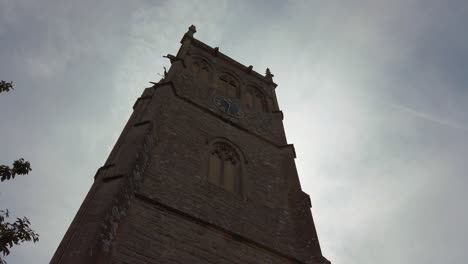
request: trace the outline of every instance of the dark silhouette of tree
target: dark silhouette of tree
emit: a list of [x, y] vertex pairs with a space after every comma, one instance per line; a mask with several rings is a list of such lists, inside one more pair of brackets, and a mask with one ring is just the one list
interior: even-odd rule
[[12, 169], [8, 166], [4, 165], [0, 165], [0, 181], [2, 182], [6, 180], [14, 179], [16, 175], [25, 175], [29, 173], [32, 170], [29, 162], [24, 160], [22, 157], [21, 159], [14, 161]]
[[[18, 245], [23, 242], [28, 241], [33, 241], [35, 244], [39, 239], [39, 235], [33, 231], [30, 227], [30, 223], [28, 218], [24, 217], [21, 219], [16, 217], [16, 221], [11, 223], [5, 221], [9, 216], [9, 210], [0, 210], [0, 251], [4, 257], [5, 256], [10, 254], [10, 248], [14, 245]], [[0, 263], [5, 263], [7, 262], [0, 257]]]
[[[0, 253], [2, 254], [0, 257], [0, 264], [6, 264], [6, 261], [2, 258], [10, 254], [10, 250], [14, 245], [18, 245], [26, 241], [38, 242], [40, 236], [31, 229], [29, 219], [25, 217], [21, 218], [16, 218], [16, 221], [12, 222], [8, 222], [6, 221], [9, 216], [9, 212], [7, 208], [6, 210], [0, 210]], [[12, 168], [5, 165], [0, 165], [0, 181], [2, 182], [6, 180], [14, 179], [16, 175], [26, 175], [32, 170], [29, 162], [24, 160], [23, 157], [13, 162]], [[0, 93], [13, 90], [12, 82], [6, 82], [2, 80], [0, 82]]]
[[4, 81], [5, 80], [0, 80], [0, 93], [3, 92], [9, 92], [7, 91], [13, 90], [13, 83], [12, 81], [8, 82]]

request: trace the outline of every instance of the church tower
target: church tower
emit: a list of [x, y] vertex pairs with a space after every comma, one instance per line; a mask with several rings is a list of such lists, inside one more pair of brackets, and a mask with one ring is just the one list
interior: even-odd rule
[[295, 165], [295, 151], [293, 145], [287, 143], [283, 126], [283, 115], [278, 105], [271, 72], [267, 69], [265, 75], [258, 74], [251, 66], [245, 66], [194, 38], [195, 27], [191, 26], [181, 41], [181, 46], [176, 56], [168, 55], [172, 65], [161, 81], [146, 89], [133, 106], [134, 111], [105, 163], [94, 176], [95, 181], [52, 259], [50, 263], [126, 263], [130, 264], [157, 263], [179, 264], [192, 263], [253, 263], [291, 263], [330, 264], [322, 255], [310, 209], [310, 198], [301, 188]]

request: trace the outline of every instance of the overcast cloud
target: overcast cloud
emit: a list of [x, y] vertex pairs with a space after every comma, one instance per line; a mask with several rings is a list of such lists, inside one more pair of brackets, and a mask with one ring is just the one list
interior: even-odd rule
[[20, 156], [31, 161], [33, 170], [30, 175], [0, 184], [0, 208], [9, 208], [14, 216], [28, 216], [40, 237], [39, 244], [26, 243], [13, 249], [7, 260], [11, 263], [48, 263], [91, 185], [96, 170], [103, 164], [128, 118], [134, 102], [150, 81], [159, 81], [162, 67], [170, 65], [160, 56], [178, 51], [179, 42], [189, 25], [195, 24], [198, 30], [195, 37], [211, 46], [220, 46], [220, 51], [261, 73], [269, 66], [275, 76], [280, 107], [285, 115], [284, 121], [289, 143], [295, 144], [297, 155], [296, 162], [304, 191], [311, 195], [312, 209], [324, 255], [335, 264], [437, 264], [442, 263], [465, 264], [468, 257], [468, 209], [466, 203], [468, 196], [468, 34], [468, 4], [466, 0], [318, 1], [90, 1], [66, 1], [0, 0], [0, 79], [14, 81], [15, 91], [0, 96], [0, 164], [9, 164]]

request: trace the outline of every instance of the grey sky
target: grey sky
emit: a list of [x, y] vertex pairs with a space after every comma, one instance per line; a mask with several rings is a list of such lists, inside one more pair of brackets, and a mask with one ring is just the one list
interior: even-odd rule
[[296, 162], [304, 191], [311, 195], [314, 215], [324, 255], [336, 264], [395, 263], [427, 264], [438, 263], [464, 264], [468, 258], [468, 207], [466, 203], [468, 196], [468, 86], [468, 3], [464, 1], [399, 0], [387, 1], [128, 1], [64, 1], [0, 0], [0, 79], [13, 80], [16, 90], [0, 96], [0, 164], [8, 164], [21, 156], [31, 161], [33, 170], [30, 175], [0, 184], [0, 208], [9, 208], [14, 216], [28, 216], [41, 237], [38, 244], [27, 243], [14, 249], [7, 259], [10, 263], [48, 263], [92, 183], [94, 173], [104, 162], [131, 112], [133, 103], [150, 81], [159, 80], [162, 67], [169, 64], [160, 56], [178, 51], [179, 41], [189, 25], [197, 25], [196, 37], [211, 46], [219, 46], [221, 52], [262, 73], [270, 66], [278, 85], [277, 92], [289, 142], [295, 144], [297, 155]]

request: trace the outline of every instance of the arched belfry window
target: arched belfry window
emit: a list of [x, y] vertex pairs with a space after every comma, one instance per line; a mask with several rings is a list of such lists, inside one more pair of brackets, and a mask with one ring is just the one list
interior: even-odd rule
[[209, 65], [205, 60], [198, 57], [196, 57], [193, 59], [192, 70], [196, 77], [197, 78], [201, 81], [207, 82], [208, 81], [211, 79], [211, 75], [212, 71]]
[[246, 99], [246, 104], [252, 109], [253, 109], [260, 111], [268, 111], [267, 102], [266, 98], [262, 92], [257, 88], [252, 86], [249, 86], [247, 90]]
[[240, 97], [239, 82], [231, 75], [227, 73], [222, 73], [219, 77], [219, 79], [217, 87], [223, 94], [228, 96], [232, 98], [236, 97]]
[[242, 192], [241, 165], [241, 159], [239, 154], [234, 147], [224, 142], [217, 142], [211, 145], [211, 147], [208, 168], [208, 173], [207, 180], [211, 183], [218, 186], [222, 187], [227, 190], [234, 193], [241, 194]]

